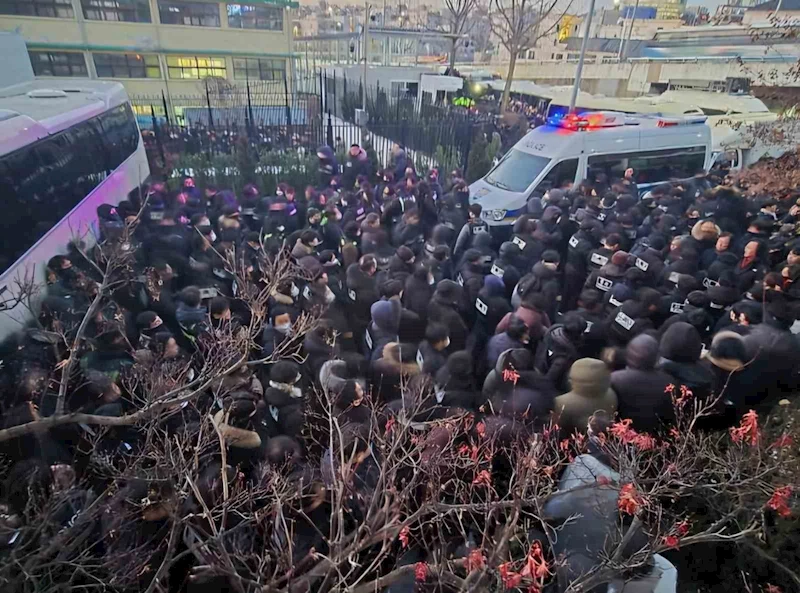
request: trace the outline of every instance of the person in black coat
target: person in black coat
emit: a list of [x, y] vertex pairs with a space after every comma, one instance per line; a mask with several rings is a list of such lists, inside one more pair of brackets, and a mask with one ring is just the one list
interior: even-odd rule
[[521, 273], [515, 265], [521, 252], [519, 246], [509, 241], [507, 241], [501, 244], [498, 257], [491, 266], [490, 273], [504, 281], [506, 292], [506, 297], [510, 299], [513, 294], [515, 288], [519, 282], [521, 277]]
[[319, 187], [322, 189], [329, 187], [333, 178], [338, 175], [339, 171], [338, 163], [334, 152], [330, 146], [324, 145], [317, 148], [317, 155], [319, 162]]
[[676, 322], [667, 329], [661, 337], [659, 348], [659, 359], [657, 367], [671, 376], [676, 387], [683, 385], [692, 391], [695, 398], [705, 402], [710, 395], [714, 377], [707, 362], [701, 360], [702, 344], [700, 335], [693, 326], [685, 322]]
[[371, 168], [369, 158], [366, 152], [357, 143], [353, 143], [348, 152], [348, 156], [344, 166], [344, 170], [342, 178], [344, 190], [350, 191], [354, 189], [357, 179], [361, 176], [369, 179], [371, 176]]
[[445, 365], [449, 353], [450, 339], [448, 327], [440, 323], [432, 322], [428, 324], [425, 333], [425, 338], [419, 345], [417, 356], [417, 363], [423, 373], [433, 376]]
[[649, 335], [644, 334], [636, 337], [627, 345], [625, 353], [626, 368], [611, 373], [611, 386], [618, 398], [618, 414], [621, 419], [630, 419], [635, 430], [652, 434], [659, 432], [665, 427], [674, 423], [674, 412], [671, 396], [666, 387], [675, 383], [673, 377], [655, 368], [658, 358], [659, 345], [656, 339]]
[[466, 346], [468, 331], [467, 327], [460, 313], [460, 307], [463, 300], [463, 289], [459, 284], [450, 280], [443, 280], [438, 284], [428, 308], [428, 318], [443, 324], [449, 328], [452, 350], [463, 350]]
[[422, 263], [416, 267], [411, 275], [408, 276], [405, 282], [402, 300], [404, 307], [417, 314], [423, 321], [427, 319], [427, 313], [428, 307], [434, 292], [434, 278], [431, 272], [430, 265], [426, 263]]
[[563, 322], [552, 326], [547, 332], [538, 347], [536, 354], [536, 369], [541, 373], [558, 389], [562, 392], [568, 391], [567, 378], [568, 372], [574, 361], [578, 359], [587, 323], [577, 312], [571, 312], [564, 316]]
[[349, 266], [346, 272], [346, 285], [349, 304], [350, 317], [354, 335], [360, 336], [366, 329], [370, 321], [370, 308], [379, 298], [376, 274], [378, 268], [376, 258], [372, 255], [363, 255], [358, 262]]

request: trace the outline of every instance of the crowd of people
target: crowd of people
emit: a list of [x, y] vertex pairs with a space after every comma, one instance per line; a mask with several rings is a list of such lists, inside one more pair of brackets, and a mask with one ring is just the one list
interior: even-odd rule
[[[197, 363], [207, 338], [224, 325], [251, 326], [251, 312], [237, 287], [229, 256], [243, 262], [253, 284], [265, 284], [262, 262], [289, 257], [297, 274], [281, 281], [270, 294], [266, 319], [250, 358], [270, 363], [242, 367], [171, 421], [179, 424], [212, 414], [243, 474], [258, 464], [313, 457], [311, 414], [320, 394], [330, 402], [364, 469], [357, 485], [366, 500], [376, 483], [369, 449], [371, 410], [379, 406], [388, 415], [414, 410], [414, 421], [427, 422], [472, 412], [505, 439], [523, 438], [553, 423], [564, 433], [600, 431], [616, 418], [629, 420], [639, 433], [665, 434], [675, 420], [670, 390], [684, 386], [712, 409], [701, 421], [703, 431], [733, 427], [748, 410], [767, 411], [796, 387], [799, 348], [791, 327], [800, 314], [800, 206], [782, 200], [744, 198], [730, 182], [705, 175], [657, 186], [640, 198], [632, 178], [593, 180], [532, 199], [505, 239], [487, 224], [461, 173], [419, 172], [397, 151], [392, 168], [373, 172], [362, 148], [353, 144], [341, 168], [329, 147], [319, 148], [319, 180], [303, 189], [280, 185], [275, 195], [265, 196], [252, 184], [240, 194], [214, 187], [197, 188], [190, 177], [175, 192], [156, 181], [119, 204], [97, 210], [103, 235], [112, 239], [127, 224], [134, 224], [134, 279], [114, 289], [87, 324], [76, 377], [70, 378], [65, 411], [120, 417], [137, 411], [125, 377], [142, 360], [172, 360], [190, 368]], [[38, 328], [25, 331], [4, 350], [2, 420], [6, 428], [55, 414], [60, 330], [72, 335], [96, 296], [97, 270], [76, 253], [48, 261], [49, 284]], [[0, 443], [9, 465], [2, 493], [1, 550], [14, 545], [15, 531], [24, 520], [33, 478], [48, 485], [81, 475], [80, 458], [87, 428], [76, 426], [63, 430], [30, 434]], [[104, 445], [111, 455], [135, 451], [141, 438], [132, 426], [106, 433]], [[330, 481], [333, 460], [321, 453], [318, 470], [322, 483]], [[317, 320], [303, 336], [295, 332], [301, 318]], [[325, 545], [311, 534], [306, 548]]]

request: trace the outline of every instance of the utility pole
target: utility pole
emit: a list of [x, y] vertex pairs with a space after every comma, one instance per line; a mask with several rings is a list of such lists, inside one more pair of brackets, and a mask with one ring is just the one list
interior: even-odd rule
[[632, 32], [634, 26], [639, 5], [639, 0], [636, 0], [626, 41], [624, 43], [624, 50], [620, 58], [622, 60], [626, 60], [629, 49]]
[[579, 60], [576, 71], [575, 80], [572, 92], [570, 104], [569, 113], [574, 113], [577, 100], [585, 57], [586, 49], [587, 49], [595, 4], [595, 0], [590, 0], [590, 4], [580, 51]]
[[369, 34], [370, 12], [370, 6], [368, 2], [365, 2], [365, 19], [363, 32], [364, 42], [364, 66], [362, 88], [362, 108], [365, 112], [367, 109], [367, 82], [368, 68], [369, 46]]

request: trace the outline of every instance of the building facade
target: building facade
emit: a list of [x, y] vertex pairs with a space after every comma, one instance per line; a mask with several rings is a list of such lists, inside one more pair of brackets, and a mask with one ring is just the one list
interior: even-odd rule
[[216, 87], [246, 85], [248, 81], [271, 81], [282, 88], [285, 80], [292, 81], [292, 45], [290, 9], [298, 5], [290, 0], [248, 0], [244, 2], [196, 0], [3, 0], [0, 4], [0, 30], [18, 32], [26, 42], [34, 74], [38, 77], [82, 77], [120, 81], [132, 97], [176, 97], [202, 94], [210, 79]]

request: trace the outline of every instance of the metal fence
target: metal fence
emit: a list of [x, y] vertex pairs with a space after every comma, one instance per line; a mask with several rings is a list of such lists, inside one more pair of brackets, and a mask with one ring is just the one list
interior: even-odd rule
[[212, 79], [205, 80], [194, 95], [178, 95], [132, 96], [132, 102], [152, 154], [160, 158], [164, 166], [178, 155], [231, 155], [243, 150], [254, 151], [256, 160], [265, 152], [290, 150], [311, 153], [320, 145], [328, 144], [342, 155], [352, 143], [367, 144], [374, 149], [381, 164], [387, 165], [394, 142], [406, 149], [416, 164], [422, 166], [465, 167], [474, 135], [492, 125], [488, 118], [444, 103], [443, 97], [415, 96], [408, 87], [397, 85], [392, 88], [368, 87], [365, 94], [369, 120], [366, 126], [356, 125], [356, 110], [363, 106], [361, 82], [318, 74], [287, 80], [234, 83]]

